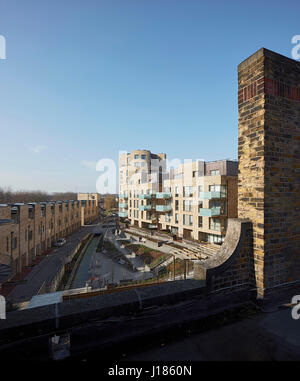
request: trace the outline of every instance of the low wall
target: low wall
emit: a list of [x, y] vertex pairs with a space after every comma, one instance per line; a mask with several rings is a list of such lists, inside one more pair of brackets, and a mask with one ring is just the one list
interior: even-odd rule
[[195, 296], [205, 295], [205, 288], [203, 282], [192, 280], [187, 280], [183, 281], [171, 282], [151, 286], [108, 294], [96, 296], [86, 299], [80, 299], [72, 300], [55, 305], [49, 305], [35, 308], [10, 312], [7, 316], [7, 320], [2, 320], [0, 324], [0, 340], [7, 340], [12, 341], [19, 338], [20, 332], [22, 332], [22, 338], [28, 337], [36, 334], [37, 330], [41, 333], [53, 332], [56, 328], [57, 317], [56, 306], [58, 310], [59, 324], [59, 329], [64, 330], [78, 324], [85, 323], [90, 319], [102, 319], [112, 316], [120, 316], [128, 314], [137, 313], [144, 309], [156, 306], [171, 305]]
[[250, 221], [246, 219], [228, 219], [228, 225], [227, 232], [224, 243], [216, 253], [205, 261], [198, 261], [194, 263], [194, 279], [198, 279], [204, 281], [209, 291], [214, 291], [239, 287], [248, 288], [251, 286], [253, 269], [250, 267], [253, 260], [251, 253], [252, 247], [252, 225]]

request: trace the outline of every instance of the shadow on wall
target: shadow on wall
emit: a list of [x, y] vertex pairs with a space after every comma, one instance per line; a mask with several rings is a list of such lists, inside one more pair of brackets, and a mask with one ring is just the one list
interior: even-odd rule
[[246, 289], [255, 286], [254, 274], [252, 223], [247, 219], [228, 219], [228, 227], [226, 236], [223, 244], [217, 252], [211, 257], [204, 261], [197, 261], [194, 265], [194, 278], [205, 282], [208, 291], [215, 291], [227, 288], [227, 289], [240, 287]]

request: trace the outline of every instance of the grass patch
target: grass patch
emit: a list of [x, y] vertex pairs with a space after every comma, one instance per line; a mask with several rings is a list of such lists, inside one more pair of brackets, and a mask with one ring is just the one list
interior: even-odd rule
[[126, 245], [126, 247], [129, 251], [133, 252], [141, 258], [145, 264], [150, 266], [150, 269], [166, 260], [168, 258], [168, 254], [164, 253], [160, 251], [154, 250], [143, 245], [142, 245], [128, 244], [130, 245]]

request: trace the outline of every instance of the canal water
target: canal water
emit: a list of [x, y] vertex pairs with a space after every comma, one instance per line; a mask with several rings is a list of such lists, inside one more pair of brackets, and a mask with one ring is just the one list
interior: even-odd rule
[[98, 243], [99, 239], [99, 237], [94, 237], [87, 248], [85, 253], [80, 263], [75, 276], [70, 287], [71, 289], [82, 288], [86, 286], [86, 282], [88, 278], [88, 274], [92, 256], [95, 249]]

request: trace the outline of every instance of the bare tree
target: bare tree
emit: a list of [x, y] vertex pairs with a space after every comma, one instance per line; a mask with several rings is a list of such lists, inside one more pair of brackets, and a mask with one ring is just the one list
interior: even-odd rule
[[77, 200], [77, 194], [73, 192], [56, 192], [52, 194], [40, 190], [30, 191], [24, 190], [12, 191], [10, 187], [4, 188], [0, 188], [0, 203], [18, 203], [39, 202], [43, 202], [63, 200]]

